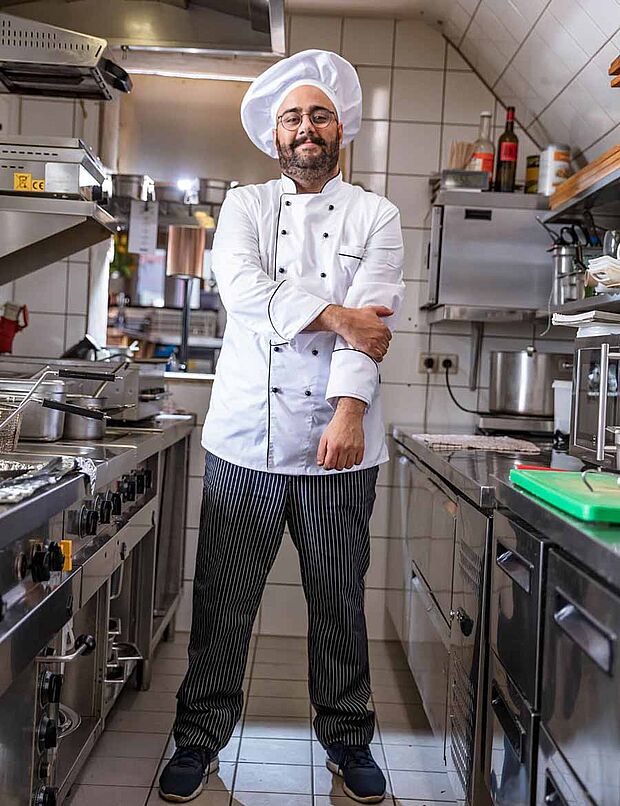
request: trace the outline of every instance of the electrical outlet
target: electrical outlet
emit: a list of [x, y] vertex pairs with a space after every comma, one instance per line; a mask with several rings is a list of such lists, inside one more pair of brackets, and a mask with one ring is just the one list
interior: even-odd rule
[[439, 354], [429, 353], [422, 352], [419, 356], [418, 372], [422, 374], [433, 374], [439, 372]]
[[449, 368], [448, 374], [457, 374], [458, 370], [458, 354], [440, 354], [437, 358], [437, 365], [438, 367], [437, 371], [445, 374], [446, 369], [444, 365], [444, 360], [448, 360], [452, 363]]

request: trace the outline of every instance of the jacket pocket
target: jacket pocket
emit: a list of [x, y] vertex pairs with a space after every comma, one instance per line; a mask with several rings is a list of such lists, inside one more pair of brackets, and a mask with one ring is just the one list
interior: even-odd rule
[[365, 251], [364, 247], [347, 244], [341, 244], [338, 251], [338, 256], [342, 267], [346, 269], [348, 273], [354, 273], [357, 269], [364, 255]]

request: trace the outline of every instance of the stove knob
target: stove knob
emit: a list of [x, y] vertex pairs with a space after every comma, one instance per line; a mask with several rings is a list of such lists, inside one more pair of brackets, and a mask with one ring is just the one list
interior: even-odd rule
[[39, 726], [38, 737], [38, 744], [40, 752], [50, 749], [57, 747], [57, 726], [55, 720], [44, 714]]
[[99, 517], [100, 523], [105, 524], [110, 524], [113, 512], [113, 503], [109, 500], [104, 500], [101, 504], [99, 511]]
[[54, 542], [51, 542], [48, 549], [49, 557], [49, 567], [51, 571], [62, 571], [65, 563], [65, 557], [58, 543]]
[[108, 501], [110, 502], [112, 509], [112, 515], [117, 516], [122, 515], [122, 504], [123, 498], [121, 492], [112, 492], [107, 494], [109, 495]]
[[56, 796], [57, 790], [54, 788], [45, 786], [38, 789], [35, 794], [32, 802], [34, 806], [56, 806], [57, 802], [57, 798]]
[[34, 549], [31, 561], [31, 570], [33, 581], [37, 582], [48, 581], [50, 578], [49, 552], [44, 549], [43, 546], [39, 546]]
[[89, 634], [81, 634], [76, 638], [74, 646], [74, 650], [78, 649], [85, 644], [86, 648], [82, 654], [82, 656], [86, 656], [92, 653], [96, 647], [96, 640], [94, 636]]
[[91, 536], [97, 534], [98, 518], [98, 513], [96, 510], [86, 506], [83, 506], [80, 511], [79, 520], [78, 535], [81, 537]]
[[145, 477], [143, 471], [134, 471], [133, 477], [134, 477], [136, 488], [136, 493], [139, 495], [144, 495], [146, 487], [145, 482]]
[[44, 708], [48, 703], [59, 703], [63, 681], [63, 674], [46, 671], [42, 673], [40, 681], [40, 694], [41, 704]]
[[121, 483], [121, 491], [123, 494], [123, 499], [127, 501], [135, 501], [136, 497], [136, 482], [134, 478], [129, 475], [123, 475]]

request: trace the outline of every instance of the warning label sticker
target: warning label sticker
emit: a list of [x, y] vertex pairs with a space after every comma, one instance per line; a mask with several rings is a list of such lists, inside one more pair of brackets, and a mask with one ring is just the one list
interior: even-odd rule
[[14, 175], [14, 185], [13, 189], [16, 191], [29, 192], [44, 192], [45, 188], [45, 181], [42, 179], [33, 179], [31, 173], [15, 172]]

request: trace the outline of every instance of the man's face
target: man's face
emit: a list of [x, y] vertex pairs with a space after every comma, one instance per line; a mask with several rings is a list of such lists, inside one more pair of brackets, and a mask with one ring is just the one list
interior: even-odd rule
[[[292, 91], [286, 96], [277, 112], [277, 122], [274, 131], [274, 141], [278, 152], [280, 165], [282, 172], [293, 178], [309, 182], [317, 181], [330, 175], [337, 166], [342, 135], [342, 124], [338, 122], [335, 108], [329, 98], [317, 87], [309, 86], [300, 86]], [[283, 124], [283, 115], [286, 122], [296, 115], [301, 117], [298, 128], [288, 129]], [[310, 116], [314, 113], [315, 121], [322, 122], [329, 118], [328, 125], [323, 127], [312, 121]]]

